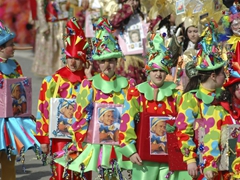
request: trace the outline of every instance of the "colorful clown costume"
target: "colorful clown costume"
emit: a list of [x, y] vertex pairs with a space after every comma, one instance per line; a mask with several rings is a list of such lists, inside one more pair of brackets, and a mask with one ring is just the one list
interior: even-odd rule
[[[177, 179], [181, 180], [186, 179], [191, 179], [187, 172], [182, 171], [170, 172], [169, 167], [167, 162], [154, 162], [149, 160], [148, 161], [145, 154], [149, 151], [145, 151], [143, 155], [138, 153], [135, 144], [140, 148], [135, 140], [139, 139], [138, 143], [143, 143], [140, 141], [147, 141], [146, 134], [142, 135], [144, 132], [138, 131], [140, 124], [136, 123], [136, 118], [139, 112], [140, 115], [141, 126], [145, 126], [144, 131], [149, 131], [146, 125], [150, 122], [151, 135], [154, 134], [161, 138], [161, 142], [156, 150], [155, 147], [153, 154], [160, 151], [167, 152], [166, 148], [162, 148], [167, 146], [166, 136], [158, 134], [154, 128], [160, 122], [152, 120], [148, 121], [147, 117], [155, 116], [160, 117], [166, 116], [170, 118], [177, 116], [177, 100], [181, 96], [181, 92], [176, 90], [176, 85], [172, 82], [164, 81], [162, 73], [167, 75], [170, 71], [171, 65], [171, 53], [165, 48], [163, 38], [158, 34], [150, 34], [149, 44], [150, 48], [149, 52], [148, 63], [145, 68], [148, 72], [153, 71], [162, 71], [159, 76], [163, 79], [161, 86], [157, 86], [151, 79], [149, 81], [142, 83], [135, 87], [129, 89], [124, 105], [124, 112], [120, 129], [120, 140], [121, 152], [125, 157], [130, 157], [137, 152], [142, 160], [142, 167], [137, 164], [133, 164], [133, 169], [132, 180], [144, 180], [148, 178], [152, 180], [170, 179], [173, 180]], [[156, 144], [158, 140], [153, 136], [148, 140], [151, 141], [151, 148], [150, 154], [152, 154], [152, 144]], [[161, 132], [165, 131], [162, 124]], [[147, 149], [150, 147], [143, 147]], [[164, 124], [166, 124], [165, 120]]]
[[[77, 22], [75, 18], [71, 18], [67, 23], [66, 30], [67, 34], [66, 41], [65, 57], [62, 59], [66, 61], [67, 65], [59, 70], [54, 74], [50, 76], [45, 77], [42, 83], [39, 96], [38, 108], [37, 117], [37, 125], [36, 130], [37, 132], [36, 137], [41, 144], [50, 146], [50, 142], [49, 135], [53, 132], [49, 132], [50, 117], [50, 98], [56, 98], [75, 99], [80, 90], [80, 85], [85, 77], [84, 67], [86, 62], [86, 50], [82, 49], [85, 46], [86, 40], [84, 32]], [[52, 144], [50, 148], [51, 154], [54, 158], [57, 152], [61, 151], [67, 143], [71, 142], [71, 139], [55, 138], [51, 138]], [[60, 165], [52, 162], [52, 177], [49, 179], [56, 180], [61, 180], [64, 172], [64, 168]], [[74, 62], [78, 61], [80, 68], [72, 70], [72, 69], [77, 64], [68, 64], [68, 61]], [[80, 179], [79, 174], [77, 173], [73, 173], [73, 179]], [[71, 180], [71, 172], [68, 172], [69, 177]], [[60, 122], [58, 126], [64, 124]], [[87, 178], [91, 179], [91, 176], [87, 176]], [[82, 63], [82, 66], [79, 64]], [[64, 129], [66, 131], [68, 130]]]
[[[99, 74], [88, 80], [84, 80], [80, 88], [80, 91], [77, 97], [77, 109], [75, 113], [76, 122], [73, 124], [71, 129], [72, 133], [73, 141], [78, 151], [83, 152], [69, 165], [68, 169], [75, 171], [78, 171], [81, 164], [84, 163], [85, 167], [85, 172], [90, 171], [98, 171], [98, 166], [101, 166], [105, 168], [111, 168], [111, 160], [117, 158], [118, 163], [121, 168], [127, 169], [131, 169], [131, 163], [122, 161], [122, 156], [119, 152], [119, 147], [110, 145], [100, 144], [87, 144], [84, 148], [83, 143], [85, 138], [88, 132], [89, 123], [92, 123], [89, 116], [89, 112], [91, 113], [91, 109], [92, 103], [122, 104], [124, 103], [124, 98], [126, 95], [127, 89], [133, 88], [134, 84], [134, 80], [129, 80], [129, 83], [126, 78], [117, 75], [110, 79], [106, 75], [102, 74]], [[64, 166], [65, 164], [65, 157], [61, 158], [54, 161]]]

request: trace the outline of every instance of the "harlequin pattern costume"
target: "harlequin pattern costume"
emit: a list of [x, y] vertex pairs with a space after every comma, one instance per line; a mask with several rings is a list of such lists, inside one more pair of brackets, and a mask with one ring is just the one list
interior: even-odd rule
[[[95, 122], [90, 118], [93, 116], [94, 104], [98, 103], [109, 104], [109, 106], [116, 103], [116, 105], [123, 104], [126, 95], [127, 89], [133, 87], [135, 83], [132, 79], [128, 80], [124, 77], [116, 75], [110, 78], [103, 73], [100, 73], [87, 80], [86, 79], [82, 82], [79, 93], [77, 96], [77, 108], [75, 115], [76, 121], [69, 130], [70, 134], [72, 134], [73, 143], [71, 148], [69, 145], [69, 149], [73, 149], [82, 152], [74, 161], [69, 164], [67, 168], [78, 172], [80, 164], [85, 166], [83, 168], [84, 172], [91, 171], [99, 171], [101, 177], [110, 176], [117, 176], [118, 173], [121, 176], [120, 168], [131, 169], [131, 163], [127, 161], [125, 162], [122, 161], [122, 155], [118, 151], [119, 147], [114, 145], [100, 144], [95, 144], [89, 143], [84, 146], [83, 142], [89, 131], [89, 124]], [[122, 55], [116, 40], [114, 36], [111, 34], [112, 28], [108, 20], [100, 18], [95, 25], [97, 28], [95, 36], [97, 36], [92, 41], [95, 48], [93, 51], [92, 59], [98, 61], [121, 57]], [[66, 166], [65, 157], [54, 160], [64, 166]], [[107, 175], [106, 175], [109, 170], [114, 171]], [[103, 169], [107, 170], [106, 174], [104, 175]], [[94, 132], [99, 131], [95, 129]]]
[[[176, 90], [176, 85], [172, 82], [165, 82], [161, 87], [157, 87], [152, 81], [142, 83], [135, 87], [129, 88], [125, 103], [125, 107], [123, 117], [123, 122], [120, 128], [120, 141], [121, 151], [125, 157], [129, 157], [137, 152], [135, 145], [137, 137], [135, 130], [135, 126], [137, 126], [135, 118], [138, 113], [149, 114], [155, 116], [170, 116], [175, 117], [177, 114], [177, 106], [176, 108], [177, 99], [181, 96], [181, 92]], [[169, 175], [170, 172], [167, 163], [153, 162], [147, 161], [143, 161], [143, 167], [133, 163], [133, 175], [132, 173], [133, 180], [141, 179], [143, 180], [148, 178], [154, 180], [159, 179], [191, 179], [186, 172], [174, 172], [173, 174]], [[165, 49], [163, 42], [163, 38], [158, 34], [151, 34], [150, 45], [150, 49], [149, 61], [145, 68], [149, 71], [154, 70], [163, 70], [168, 74], [170, 70], [171, 64], [171, 56]], [[140, 119], [141, 122], [146, 119]]]
[[[36, 130], [37, 132], [36, 137], [41, 144], [50, 144], [49, 133], [49, 124], [50, 102], [50, 98], [53, 98], [54, 93], [57, 88], [56, 98], [60, 98], [75, 99], [80, 90], [80, 85], [82, 81], [85, 77], [84, 68], [81, 69], [74, 72], [71, 71], [67, 65], [56, 72], [56, 73], [51, 76], [45, 77], [42, 83], [39, 96], [37, 116], [36, 115], [37, 120], [36, 125], [37, 123]], [[67, 29], [68, 35], [66, 38], [67, 45], [65, 51], [66, 58], [79, 58], [84, 64], [86, 61], [86, 50], [82, 50], [86, 42], [86, 39], [83, 31], [77, 22], [75, 18], [73, 18], [67, 22]], [[51, 153], [53, 155], [64, 147], [66, 143], [71, 142], [71, 139], [52, 139]], [[62, 166], [53, 163], [52, 168], [52, 177], [49, 179], [62, 179], [62, 175], [64, 170]], [[80, 56], [78, 53], [78, 50], [82, 52]], [[80, 178], [74, 175], [74, 179]]]
[[[220, 106], [213, 105], [214, 98], [218, 96], [222, 89], [207, 89], [200, 85], [201, 86], [197, 89], [192, 90], [183, 94], [179, 104], [178, 117], [177, 115], [176, 124], [178, 129], [177, 133], [178, 139], [178, 144], [184, 157], [182, 158], [187, 164], [198, 161], [198, 157], [199, 159], [199, 168], [203, 168], [204, 172], [211, 171], [218, 172], [217, 162], [220, 155], [219, 142], [221, 130], [221, 126], [233, 123], [227, 112]], [[224, 66], [224, 62], [219, 55], [215, 48], [217, 41], [216, 36], [216, 32], [214, 32], [214, 29], [211, 29], [211, 25], [208, 25], [209, 30], [204, 33], [203, 40], [199, 43], [202, 45], [197, 55], [196, 69], [200, 72], [207, 71], [215, 70]], [[205, 135], [202, 142], [194, 136], [194, 132], [198, 126], [193, 125], [197, 119], [203, 119], [204, 126], [205, 130]], [[220, 175], [214, 179], [221, 179]], [[204, 178], [202, 174], [199, 178], [200, 179]], [[199, 157], [202, 156], [202, 161]], [[209, 41], [207, 43], [207, 37]]]
[[[20, 156], [18, 159], [24, 163], [24, 154], [27, 150], [32, 149], [36, 152], [39, 157], [40, 145], [32, 133], [36, 131], [35, 130], [36, 125], [30, 117], [23, 117], [25, 118], [17, 117], [8, 117], [6, 118], [0, 118], [0, 159], [2, 171], [2, 180], [15, 179], [15, 163], [16, 155]], [[23, 77], [23, 75], [21, 67], [17, 61], [9, 58], [7, 59], [0, 57], [0, 79], [13, 79]], [[0, 22], [0, 46], [4, 45], [15, 37], [15, 33], [12, 32], [7, 28]], [[1, 86], [4, 86], [3, 82], [1, 80]], [[25, 172], [25, 168], [23, 165], [23, 169]]]

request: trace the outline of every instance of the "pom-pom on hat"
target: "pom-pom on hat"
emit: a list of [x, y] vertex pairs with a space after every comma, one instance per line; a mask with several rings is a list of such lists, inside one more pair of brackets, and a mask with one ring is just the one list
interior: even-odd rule
[[14, 36], [16, 36], [14, 32], [11, 32], [6, 26], [5, 28], [3, 24], [0, 20], [0, 45], [2, 45], [9, 41], [10, 40], [14, 38], [16, 37]]
[[85, 36], [84, 32], [80, 25], [78, 23], [75, 17], [73, 17], [68, 21], [66, 25], [67, 33], [66, 38], [65, 40], [67, 44], [65, 50], [66, 57], [79, 58], [84, 62], [86, 62], [86, 49], [84, 49], [84, 47], [86, 44], [87, 40]]
[[95, 36], [96, 37], [92, 38], [92, 59], [95, 60], [105, 60], [115, 58], [119, 58], [123, 56], [122, 52], [118, 43], [118, 41], [116, 37], [111, 33], [113, 33], [113, 29], [110, 23], [107, 19], [103, 18], [99, 18], [97, 22], [93, 24], [93, 25], [95, 32]]
[[217, 29], [217, 24], [215, 21], [211, 21], [205, 26], [207, 26], [205, 30], [203, 32], [201, 36], [202, 36], [202, 40], [199, 44], [200, 46], [199, 50], [197, 54], [197, 58], [196, 69], [200, 71], [208, 71], [217, 69], [223, 66], [224, 66], [225, 63], [221, 57], [221, 52], [220, 54], [218, 47], [217, 49], [218, 43], [217, 32], [215, 32], [216, 27]]
[[230, 86], [235, 83], [240, 83], [240, 42], [238, 42], [237, 45], [236, 49], [235, 54], [231, 53], [233, 54], [228, 65], [229, 75], [228, 79], [224, 85], [225, 88]]
[[172, 59], [172, 55], [170, 51], [164, 46], [164, 42], [163, 37], [159, 34], [152, 33], [149, 38], [149, 47], [150, 47], [148, 55], [148, 62], [145, 68], [148, 72], [152, 70], [159, 70], [157, 69], [163, 70], [168, 74], [170, 71], [171, 66], [172, 68], [173, 63], [171, 57]]

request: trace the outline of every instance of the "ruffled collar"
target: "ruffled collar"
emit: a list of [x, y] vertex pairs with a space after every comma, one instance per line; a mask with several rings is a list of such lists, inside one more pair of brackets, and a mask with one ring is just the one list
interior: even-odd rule
[[108, 94], [114, 92], [120, 92], [122, 89], [127, 87], [128, 85], [128, 80], [124, 77], [116, 75], [111, 78], [109, 78], [105, 75], [102, 73], [96, 75], [89, 79], [92, 80], [92, 85], [97, 89], [102, 91], [103, 93]]
[[220, 89], [222, 88], [217, 88], [216, 90], [214, 89], [208, 89], [202, 86], [202, 84], [200, 84], [199, 89], [193, 90], [190, 92], [196, 92], [196, 96], [197, 98], [202, 100], [205, 104], [211, 104], [213, 101], [215, 97], [219, 96], [222, 90]]
[[151, 82], [149, 81], [150, 82], [145, 82], [138, 85], [137, 88], [138, 89], [140, 93], [144, 94], [144, 96], [148, 101], [154, 100], [154, 89], [158, 89], [157, 99], [155, 100], [160, 101], [161, 101], [166, 97], [168, 97], [172, 95], [174, 91], [175, 87], [176, 89], [176, 84], [172, 82], [165, 81], [163, 85], [159, 88]]
[[5, 59], [0, 57], [0, 71], [4, 74], [9, 76], [9, 75], [13, 74], [17, 75], [16, 71], [17, 67], [17, 66], [16, 62], [12, 59]]
[[56, 72], [58, 74], [63, 78], [67, 79], [72, 83], [80, 82], [80, 84], [85, 77], [84, 69], [73, 72], [66, 66], [62, 68]]

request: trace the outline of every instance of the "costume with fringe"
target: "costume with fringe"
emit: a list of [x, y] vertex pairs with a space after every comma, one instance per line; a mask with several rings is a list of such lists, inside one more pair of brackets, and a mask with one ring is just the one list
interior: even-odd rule
[[[27, 150], [32, 149], [39, 155], [40, 151], [40, 145], [36, 138], [35, 138], [33, 134], [34, 134], [36, 125], [34, 121], [29, 117], [24, 118], [18, 117], [9, 117], [5, 118], [0, 118], [0, 139], [1, 137], [0, 144], [0, 150], [6, 152], [9, 158], [10, 161], [11, 159], [10, 155], [20, 155], [20, 159], [22, 157], [24, 163], [24, 154]], [[2, 60], [0, 57], [0, 79], [8, 79], [24, 77], [21, 68], [19, 64], [16, 60], [12, 59]]]
[[[101, 174], [101, 169], [113, 169], [119, 172], [121, 168], [130, 170], [133, 164], [128, 161], [122, 161], [122, 156], [119, 150], [120, 147], [116, 145], [96, 144], [91, 144], [89, 143], [84, 146], [84, 140], [88, 132], [89, 125], [91, 119], [92, 113], [93, 103], [118, 104], [124, 104], [124, 100], [126, 96], [127, 89], [132, 88], [135, 84], [134, 79], [127, 80], [126, 78], [116, 75], [110, 79], [106, 75], [102, 74], [98, 74], [88, 80], [85, 79], [81, 84], [80, 91], [77, 97], [77, 109], [75, 113], [76, 122], [72, 126], [69, 131], [72, 135], [73, 144], [71, 144], [67, 149], [75, 149], [78, 151], [83, 152], [69, 164], [68, 164], [67, 168], [74, 171], [79, 171], [79, 167], [84, 164], [84, 172], [93, 171], [99, 172]], [[66, 157], [64, 156], [54, 161], [66, 167]], [[115, 159], [117, 160], [117, 165], [112, 161]], [[117, 169], [116, 166], [120, 166]]]

